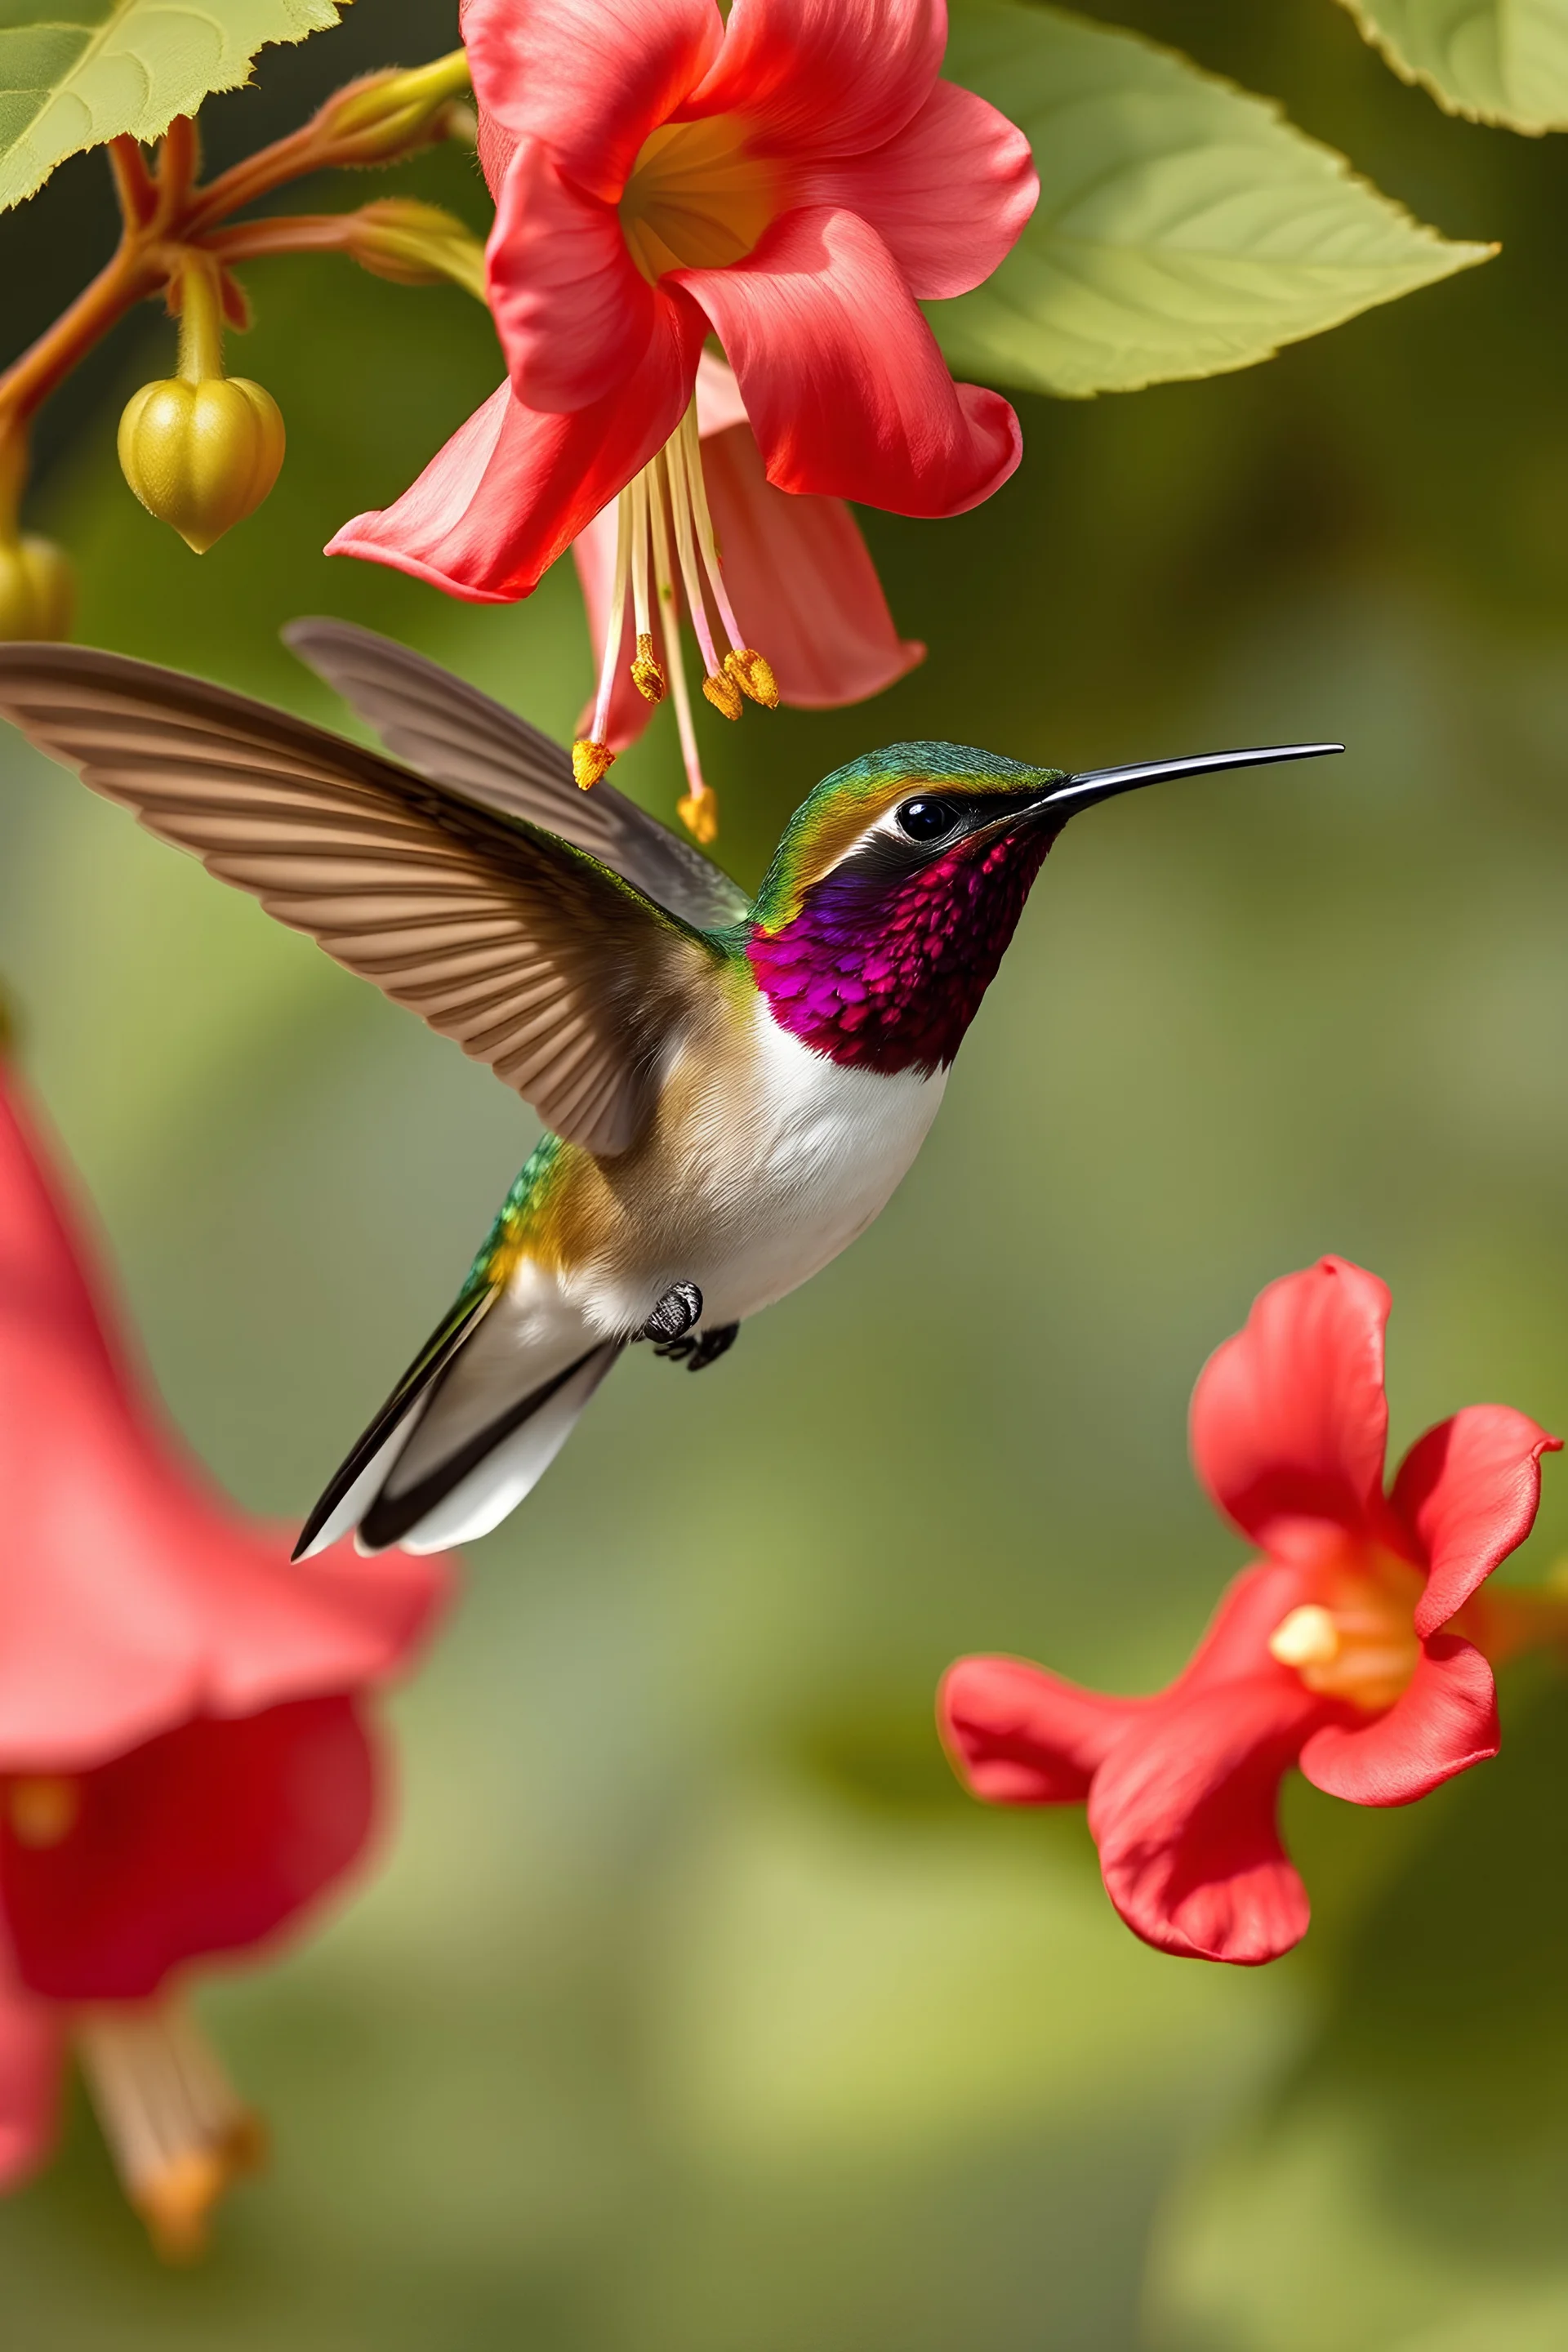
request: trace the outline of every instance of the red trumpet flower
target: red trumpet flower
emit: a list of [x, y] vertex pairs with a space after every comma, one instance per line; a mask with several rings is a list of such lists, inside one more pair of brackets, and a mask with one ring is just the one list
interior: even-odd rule
[[994, 271], [1025, 226], [1038, 194], [1026, 140], [978, 95], [939, 79], [947, 30], [944, 0], [735, 0], [727, 20], [706, 0], [468, 0], [462, 22], [480, 112], [480, 155], [497, 203], [487, 280], [510, 377], [392, 508], [352, 520], [328, 551], [382, 560], [476, 601], [521, 598], [602, 509], [619, 499], [610, 618], [595, 723], [578, 747], [579, 781], [590, 784], [614, 757], [608, 700], [621, 662], [649, 700], [674, 695], [696, 803], [703, 798], [679, 665], [654, 652], [653, 620], [682, 593], [716, 708], [738, 717], [743, 699], [776, 700], [774, 668], [744, 636], [727, 588], [704, 479], [694, 396], [704, 339], [715, 334], [733, 368], [768, 482], [783, 491], [855, 499], [914, 516], [952, 516], [988, 498], [1018, 464], [1017, 418], [998, 394], [953, 383], [918, 303], [968, 291]]
[[[1148, 1942], [1171, 1953], [1254, 1965], [1279, 1957], [1300, 1939], [1310, 1923], [1307, 1894], [1279, 1840], [1278, 1788], [1292, 1764], [1324, 1791], [1366, 1806], [1407, 1804], [1498, 1749], [1493, 1660], [1535, 1632], [1526, 1596], [1482, 1593], [1483, 1581], [1528, 1534], [1539, 1504], [1541, 1454], [1562, 1444], [1521, 1412], [1491, 1404], [1466, 1408], [1416, 1441], [1385, 1496], [1384, 1285], [1355, 1265], [1331, 1257], [1264, 1290], [1241, 1332], [1215, 1351], [1194, 1390], [1190, 1435], [1196, 1471], [1216, 1506], [1265, 1555], [1233, 1581], [1193, 1660], [1172, 1685], [1150, 1697], [1121, 1698], [1088, 1691], [1014, 1657], [966, 1657], [948, 1671], [938, 1703], [942, 1732], [956, 1769], [977, 1797], [1013, 1805], [1085, 1801], [1108, 1893], [1125, 1922]], [[1562, 1609], [1545, 1603], [1552, 1632], [1562, 1633]]]
[[446, 1591], [444, 1562], [394, 1554], [363, 1560], [348, 1546], [291, 1568], [289, 1535], [247, 1523], [206, 1487], [148, 1407], [89, 1276], [81, 1246], [10, 1072], [0, 1056], [0, 1485], [7, 1518], [0, 1567], [0, 2188], [19, 2182], [49, 2154], [67, 2045], [75, 2044], [125, 2185], [163, 2252], [178, 2258], [199, 2249], [208, 2209], [230, 2178], [256, 2159], [259, 2132], [184, 2005], [180, 1979], [195, 1959], [271, 1946], [361, 1858], [375, 1822], [383, 1770], [363, 1695], [406, 1661]]

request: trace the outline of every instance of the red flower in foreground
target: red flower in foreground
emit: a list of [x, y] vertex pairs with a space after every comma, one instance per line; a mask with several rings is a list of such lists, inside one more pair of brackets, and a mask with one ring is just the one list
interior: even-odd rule
[[247, 1523], [205, 1488], [141, 1399], [85, 1274], [81, 1252], [8, 1070], [0, 1057], [0, 1489], [6, 1517], [0, 1561], [0, 2188], [16, 2184], [49, 2154], [67, 2045], [74, 2043], [127, 2189], [166, 2254], [196, 2252], [213, 2199], [258, 2154], [258, 2131], [185, 2009], [178, 1981], [189, 1961], [271, 1944], [360, 1859], [375, 1822], [381, 1769], [362, 1695], [405, 1661], [446, 1589], [444, 1563], [394, 1554], [363, 1560], [348, 1546], [290, 1568], [289, 1536]]
[[715, 706], [738, 717], [743, 698], [773, 699], [773, 673], [743, 635], [726, 591], [705, 484], [693, 397], [704, 338], [716, 335], [734, 370], [769, 482], [783, 491], [850, 499], [914, 516], [951, 516], [980, 503], [1013, 472], [1021, 450], [1016, 417], [998, 394], [952, 382], [918, 302], [963, 293], [989, 277], [1016, 241], [1038, 194], [1026, 141], [984, 100], [938, 77], [947, 34], [944, 0], [735, 0], [726, 24], [713, 0], [468, 0], [463, 26], [480, 112], [480, 153], [499, 208], [488, 251], [489, 289], [510, 377], [391, 509], [350, 522], [329, 550], [383, 561], [477, 601], [518, 599], [605, 506], [619, 499], [613, 615], [593, 731], [578, 747], [579, 781], [591, 783], [613, 757], [606, 712], [629, 603], [631, 673], [651, 700], [673, 691], [696, 801], [702, 797], [679, 663], [661, 664], [651, 645], [653, 617], [682, 587]]
[[1232, 1582], [1200, 1647], [1178, 1680], [1152, 1697], [1121, 1698], [1087, 1691], [1013, 1657], [966, 1657], [948, 1671], [938, 1704], [942, 1736], [962, 1776], [977, 1797], [1013, 1805], [1086, 1801], [1107, 1890], [1125, 1922], [1152, 1945], [1176, 1954], [1254, 1965], [1280, 1956], [1307, 1931], [1308, 1897], [1278, 1835], [1278, 1787], [1293, 1763], [1322, 1790], [1363, 1805], [1405, 1804], [1498, 1750], [1493, 1659], [1519, 1644], [1529, 1625], [1527, 1597], [1481, 1593], [1482, 1583], [1528, 1533], [1539, 1505], [1541, 1454], [1561, 1445], [1524, 1414], [1502, 1406], [1470, 1406], [1426, 1433], [1411, 1449], [1385, 1496], [1384, 1285], [1345, 1261], [1327, 1259], [1264, 1290], [1242, 1330], [1210, 1359], [1194, 1393], [1191, 1433], [1195, 1466], [1213, 1500], [1265, 1555]]

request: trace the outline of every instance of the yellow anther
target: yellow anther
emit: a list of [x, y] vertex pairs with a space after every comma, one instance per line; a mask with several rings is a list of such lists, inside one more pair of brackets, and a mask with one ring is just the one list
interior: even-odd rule
[[76, 1780], [58, 1775], [21, 1776], [11, 1781], [6, 1795], [6, 1813], [17, 1843], [32, 1850], [47, 1850], [62, 1843], [75, 1827], [80, 1813], [80, 1790]]
[[779, 705], [779, 691], [774, 672], [766, 656], [754, 648], [748, 647], [730, 652], [725, 658], [725, 668], [747, 698], [763, 707], [773, 709]]
[[1291, 1610], [1271, 1635], [1268, 1646], [1272, 1656], [1283, 1665], [1299, 1668], [1329, 1664], [1338, 1657], [1341, 1647], [1341, 1635], [1331, 1612], [1319, 1604], [1305, 1604]]
[[574, 781], [582, 791], [586, 792], [601, 780], [614, 761], [616, 754], [605, 744], [590, 739], [578, 739], [573, 743], [571, 755]]
[[678, 802], [678, 813], [687, 828], [700, 845], [708, 846], [716, 839], [718, 832], [717, 795], [704, 784]]
[[663, 667], [654, 653], [651, 633], [644, 632], [637, 635], [635, 656], [631, 665], [631, 676], [637, 691], [651, 704], [658, 705], [664, 698], [667, 688], [667, 680]]
[[731, 676], [725, 669], [710, 674], [704, 679], [701, 689], [705, 698], [724, 716], [732, 720], [739, 720], [743, 706], [742, 693]]

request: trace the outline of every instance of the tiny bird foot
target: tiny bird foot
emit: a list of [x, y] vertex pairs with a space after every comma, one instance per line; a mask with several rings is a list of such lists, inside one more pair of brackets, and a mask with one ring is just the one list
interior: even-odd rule
[[645, 1324], [640, 1337], [665, 1345], [682, 1342], [693, 1331], [701, 1316], [703, 1303], [702, 1293], [696, 1284], [687, 1281], [674, 1285], [659, 1300]]
[[700, 1371], [718, 1360], [733, 1345], [741, 1326], [735, 1322], [703, 1332], [688, 1334], [674, 1341], [658, 1345], [654, 1352], [662, 1359], [684, 1362], [689, 1371]]

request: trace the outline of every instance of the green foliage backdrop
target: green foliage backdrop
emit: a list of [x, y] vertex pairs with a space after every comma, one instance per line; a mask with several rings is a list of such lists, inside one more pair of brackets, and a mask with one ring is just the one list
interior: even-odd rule
[[[469, 1557], [464, 1609], [398, 1709], [404, 1826], [385, 1875], [299, 1954], [206, 1996], [227, 2053], [275, 2126], [274, 2173], [232, 2200], [205, 2271], [159, 2273], [79, 2118], [63, 2165], [0, 2213], [8, 2341], [43, 2352], [948, 2352], [960, 2340], [1067, 2352], [1536, 2352], [1568, 2334], [1564, 1690], [1548, 1675], [1510, 1688], [1504, 1758], [1408, 1815], [1372, 1816], [1295, 1790], [1289, 1824], [1317, 1907], [1308, 1945], [1264, 1975], [1202, 1969], [1145, 1952], [1104, 1905], [1081, 1821], [987, 1816], [951, 1790], [928, 1724], [935, 1676], [959, 1649], [1012, 1647], [1105, 1684], [1144, 1687], [1177, 1665], [1237, 1554], [1191, 1485], [1183, 1427], [1192, 1377], [1266, 1278], [1336, 1248], [1392, 1281], [1395, 1442], [1461, 1402], [1495, 1396], [1568, 1428], [1568, 799], [1563, 147], [1457, 123], [1388, 73], [1342, 10], [1127, 0], [1101, 10], [1261, 90], [1449, 236], [1505, 240], [1500, 260], [1246, 373], [1099, 402], [1026, 402], [1025, 470], [989, 508], [944, 527], [868, 520], [899, 619], [931, 660], [877, 707], [709, 730], [732, 861], [751, 879], [805, 783], [870, 741], [933, 733], [1072, 763], [1331, 731], [1352, 746], [1334, 766], [1173, 787], [1087, 819], [1057, 849], [917, 1171], [874, 1232], [700, 1381], [640, 1360], [616, 1375], [528, 1508]], [[0, 934], [37, 1080], [100, 1205], [170, 1407], [206, 1460], [252, 1506], [297, 1515], [449, 1293], [533, 1129], [488, 1076], [9, 741], [0, 755]], [[137, 508], [113, 466], [112, 416], [169, 347], [151, 313], [112, 348], [55, 428], [36, 514], [81, 561], [84, 635], [329, 711], [275, 640], [283, 619], [331, 609], [404, 635], [563, 732], [589, 677], [571, 580], [514, 612], [478, 612], [315, 551], [344, 514], [387, 499], [497, 377], [486, 320], [458, 291], [392, 289], [328, 260], [254, 272], [258, 325], [233, 353], [284, 405], [290, 457], [269, 505], [199, 562]], [[453, 37], [442, 11], [360, 0], [342, 33], [273, 58], [258, 91], [219, 101], [215, 142], [363, 66], [434, 54]], [[99, 236], [91, 157], [5, 225], [17, 316], [48, 294], [24, 274]], [[1568, 1543], [1568, 1474], [1549, 1465], [1544, 1517], [1514, 1572], [1538, 1576]], [[479, 217], [470, 163], [439, 153], [397, 185]], [[660, 730], [616, 772], [668, 812], [678, 785]]]

